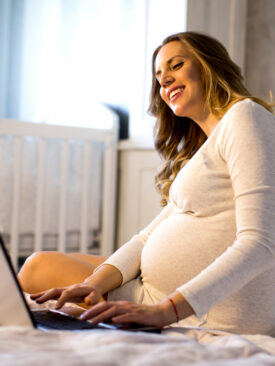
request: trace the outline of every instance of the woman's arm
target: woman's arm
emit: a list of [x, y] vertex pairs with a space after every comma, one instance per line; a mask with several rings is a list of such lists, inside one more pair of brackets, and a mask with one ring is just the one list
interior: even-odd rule
[[107, 293], [120, 286], [122, 282], [122, 277], [121, 273], [117, 268], [113, 266], [108, 264], [104, 264], [99, 268], [91, 275], [84, 280], [84, 283], [95, 286], [99, 291], [101, 295], [103, 295]]
[[218, 147], [220, 156], [225, 163], [232, 182], [236, 216], [236, 238], [234, 242], [225, 252], [206, 268], [190, 281], [177, 289], [188, 301], [199, 318], [209, 311], [213, 306], [235, 293], [265, 271], [274, 267], [275, 251], [275, 146], [275, 118], [261, 106], [253, 102], [247, 100], [232, 107], [222, 124], [219, 138]]

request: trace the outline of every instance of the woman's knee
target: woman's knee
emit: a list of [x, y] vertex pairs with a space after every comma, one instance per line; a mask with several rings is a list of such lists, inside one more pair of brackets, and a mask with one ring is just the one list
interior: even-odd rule
[[28, 292], [32, 289], [34, 284], [41, 280], [44, 276], [45, 277], [51, 266], [57, 259], [57, 257], [62, 253], [54, 252], [43, 251], [41, 252], [35, 252], [28, 257], [25, 261], [21, 269], [18, 274], [18, 278], [23, 289], [23, 290]]
[[44, 265], [49, 263], [52, 260], [54, 260], [54, 257], [58, 256], [61, 253], [55, 252], [42, 251], [40, 252], [35, 252], [28, 257], [27, 258], [24, 263], [20, 272], [25, 271], [29, 271], [29, 270], [33, 271], [37, 269], [38, 268], [41, 270]]
[[92, 274], [95, 267], [93, 263], [81, 259], [65, 253], [45, 251], [46, 252], [38, 252], [34, 253], [29, 257], [27, 258], [18, 275], [19, 280], [24, 291], [33, 293], [35, 292], [39, 292], [52, 287], [62, 287], [74, 284], [75, 283], [82, 282], [84, 279]]

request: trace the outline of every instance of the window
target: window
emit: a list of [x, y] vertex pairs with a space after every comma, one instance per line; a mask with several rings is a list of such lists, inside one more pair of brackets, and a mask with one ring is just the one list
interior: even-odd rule
[[151, 80], [151, 55], [154, 49], [168, 34], [185, 30], [186, 24], [186, 0], [111, 0], [0, 0], [0, 22], [1, 26], [0, 51], [4, 51], [5, 56], [0, 64], [0, 83], [3, 87], [5, 96], [0, 97], [0, 116], [36, 121], [54, 121], [58, 123], [79, 123], [79, 120], [90, 125], [97, 122], [93, 116], [99, 102], [124, 110], [130, 117], [130, 136], [151, 136], [151, 123], [146, 114]]

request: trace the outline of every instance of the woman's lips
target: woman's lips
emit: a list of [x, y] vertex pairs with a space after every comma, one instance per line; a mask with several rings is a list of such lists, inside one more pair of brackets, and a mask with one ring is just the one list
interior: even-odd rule
[[170, 102], [173, 102], [183, 93], [184, 87], [180, 87], [173, 89], [169, 94], [169, 98]]

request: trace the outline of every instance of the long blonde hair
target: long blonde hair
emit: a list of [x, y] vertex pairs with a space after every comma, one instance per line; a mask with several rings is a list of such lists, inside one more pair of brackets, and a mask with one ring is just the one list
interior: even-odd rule
[[152, 86], [151, 90], [150, 103], [148, 111], [157, 118], [154, 129], [155, 147], [164, 161], [163, 166], [156, 176], [156, 186], [162, 197], [161, 202], [163, 206], [167, 204], [170, 187], [182, 166], [191, 158], [205, 141], [207, 137], [198, 125], [193, 121], [186, 117], [179, 117], [174, 114], [160, 96], [160, 85], [155, 76], [155, 61], [159, 51], [165, 44], [174, 41], [178, 41], [182, 43], [190, 53], [199, 63], [201, 72], [201, 88], [205, 103], [211, 113], [221, 118], [226, 111], [235, 103], [244, 99], [249, 98], [260, 104], [270, 111], [272, 111], [273, 106], [262, 100], [251, 95], [244, 85], [243, 78], [239, 67], [233, 62], [224, 46], [218, 41], [210, 36], [194, 32], [185, 32], [172, 35], [166, 38], [163, 42], [154, 52], [152, 60]]

